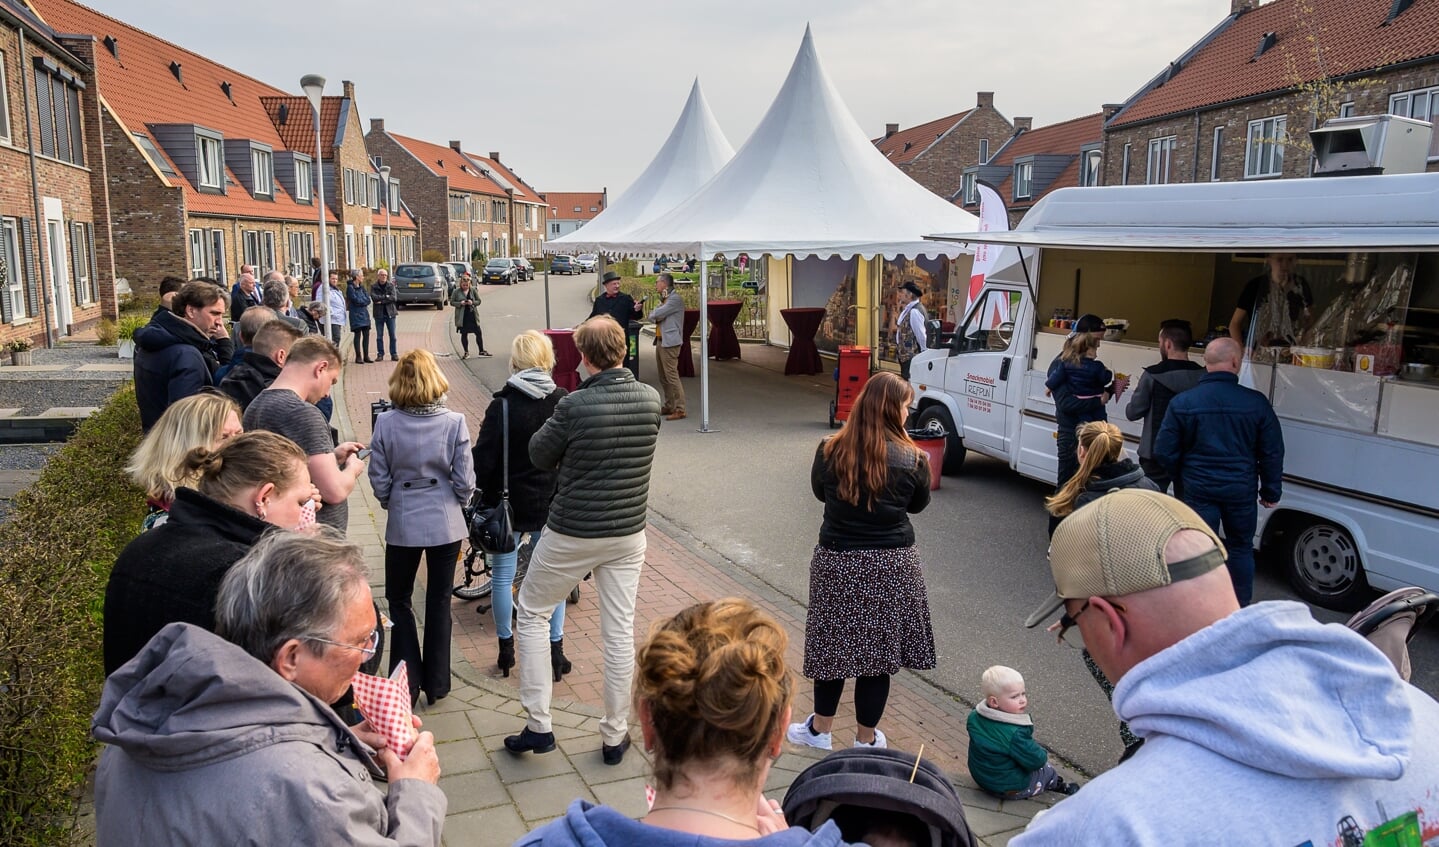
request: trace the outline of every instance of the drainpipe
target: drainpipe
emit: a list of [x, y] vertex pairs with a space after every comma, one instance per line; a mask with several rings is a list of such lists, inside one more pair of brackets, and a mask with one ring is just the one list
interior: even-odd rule
[[[46, 348], [51, 349], [55, 346], [52, 336], [52, 307], [50, 287], [53, 283], [53, 272], [48, 283], [46, 277], [49, 264], [45, 259], [46, 250], [40, 250], [42, 244], [52, 249], [48, 241], [48, 229], [42, 213], [38, 173], [35, 135], [31, 115], [31, 102], [30, 93], [33, 83], [29, 62], [24, 27], [17, 29], [19, 40], [28, 153], [30, 168], [33, 206], [37, 231], [35, 235], [39, 274], [38, 284], [41, 302]], [[20, 235], [23, 240], [23, 231]]]
[[1197, 183], [1199, 171], [1199, 156], [1201, 133], [1201, 117], [1200, 112], [1197, 108], [1194, 113], [1194, 134], [1193, 153], [1192, 157], [1193, 163], [1191, 183]]

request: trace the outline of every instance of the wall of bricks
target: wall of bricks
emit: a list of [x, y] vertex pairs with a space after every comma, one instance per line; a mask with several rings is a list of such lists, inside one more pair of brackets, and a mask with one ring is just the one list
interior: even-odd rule
[[420, 252], [437, 250], [448, 256], [450, 232], [445, 224], [448, 220], [448, 179], [434, 174], [400, 145], [385, 133], [383, 119], [372, 119], [370, 129], [364, 136], [369, 155], [380, 157], [385, 165], [392, 169], [392, 176], [400, 180], [402, 198], [420, 224]]
[[[376, 258], [366, 255], [365, 227], [371, 226], [371, 206], [344, 202], [342, 177], [337, 182], [333, 196], [327, 194], [328, 205], [339, 220], [342, 235], [337, 242], [337, 266], [345, 269], [372, 267]], [[372, 171], [363, 128], [360, 121], [352, 83], [347, 80], [342, 83], [344, 95], [349, 101], [342, 144], [329, 152], [330, 160], [337, 163], [336, 174], [342, 174], [342, 169], [348, 168], [357, 172], [357, 179], [368, 180]], [[343, 235], [346, 226], [353, 227], [353, 238], [356, 255], [350, 256], [347, 252], [347, 238]], [[376, 242], [377, 253], [380, 246], [377, 237]]]
[[991, 105], [981, 105], [976, 108], [956, 127], [927, 150], [909, 163], [899, 165], [900, 169], [935, 194], [948, 199], [960, 189], [962, 169], [979, 164], [980, 140], [987, 140], [989, 153], [993, 155], [1014, 132], [1014, 126]]
[[[1149, 143], [1152, 139], [1176, 136], [1168, 182], [1177, 183], [1211, 181], [1215, 127], [1223, 127], [1217, 174], [1219, 181], [1237, 181], [1245, 179], [1246, 151], [1249, 122], [1282, 115], [1287, 117], [1287, 134], [1297, 142], [1286, 147], [1282, 168], [1282, 178], [1308, 177], [1310, 170], [1310, 150], [1306, 134], [1313, 118], [1305, 109], [1303, 96], [1295, 93], [1203, 110], [1196, 119], [1192, 112], [1144, 124], [1106, 128], [1104, 143], [1104, 185], [1123, 185], [1123, 144], [1132, 145], [1127, 184], [1145, 184]], [[1387, 114], [1392, 94], [1439, 85], [1439, 62], [1423, 66], [1369, 74], [1362, 81], [1349, 84], [1346, 99], [1354, 101], [1354, 115]], [[1439, 161], [1429, 161], [1427, 171], [1439, 172]]]
[[189, 265], [183, 192], [179, 186], [168, 186], [136, 145], [130, 133], [107, 110], [100, 116], [110, 196], [117, 199], [110, 208], [116, 277], [127, 279], [135, 295], [158, 297], [160, 280], [167, 276], [189, 277]]

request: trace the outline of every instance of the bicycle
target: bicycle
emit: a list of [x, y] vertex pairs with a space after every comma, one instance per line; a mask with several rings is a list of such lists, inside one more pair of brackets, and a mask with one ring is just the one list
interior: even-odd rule
[[[468, 545], [463, 558], [463, 566], [459, 573], [460, 582], [452, 588], [452, 596], [462, 600], [479, 600], [491, 595], [493, 590], [492, 568], [482, 550], [472, 540]], [[535, 545], [535, 535], [526, 532], [521, 537], [517, 552], [517, 562], [513, 590], [518, 590], [527, 571]], [[568, 603], [577, 604], [581, 595], [578, 583], [569, 594]], [[478, 614], [486, 614], [491, 610], [488, 603], [475, 607]]]

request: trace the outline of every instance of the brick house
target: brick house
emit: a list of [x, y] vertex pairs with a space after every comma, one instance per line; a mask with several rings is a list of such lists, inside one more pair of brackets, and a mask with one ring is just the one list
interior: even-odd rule
[[984, 181], [994, 187], [1006, 206], [1010, 227], [1014, 228], [1029, 209], [1049, 192], [1063, 187], [1097, 185], [1102, 174], [1103, 114], [1095, 114], [1035, 129], [1024, 128], [1023, 119], [1017, 119], [1020, 129], [998, 149], [987, 163], [964, 168], [960, 189], [953, 199], [965, 209], [977, 214], [980, 209], [976, 187], [978, 181]]
[[887, 124], [884, 136], [873, 140], [877, 148], [892, 162], [916, 181], [937, 195], [948, 199], [959, 189], [963, 169], [987, 162], [1001, 144], [1014, 134], [1016, 127], [993, 107], [994, 92], [978, 92], [976, 107], [906, 129], [894, 123]]
[[53, 335], [67, 335], [118, 313], [106, 206], [93, 202], [94, 189], [105, 180], [105, 154], [97, 132], [100, 99], [92, 64], [93, 43], [88, 38], [61, 36], [16, 0], [0, 0], [0, 344], [23, 338], [35, 346], [48, 344]]
[[419, 220], [422, 252], [438, 251], [451, 261], [468, 261], [476, 250], [487, 256], [504, 256], [513, 242], [510, 228], [511, 202], [508, 193], [480, 167], [463, 153], [461, 141], [452, 141], [444, 146], [387, 131], [383, 119], [373, 118], [366, 139], [367, 147], [375, 158], [391, 168], [404, 184], [406, 203]]
[[[1252, 0], [1232, 0], [1230, 14], [1124, 103], [1107, 107], [1102, 157], [1105, 185], [1308, 177], [1312, 159], [1305, 134], [1331, 116], [1393, 113], [1433, 121], [1439, 112], [1439, 4], [1432, 0], [1305, 0], [1304, 4], [1281, 0], [1258, 5]], [[1439, 139], [1436, 135], [1427, 170], [1439, 170]], [[1313, 108], [1315, 90], [1333, 93], [1319, 100], [1330, 108]]]
[[573, 232], [592, 220], [607, 207], [607, 191], [599, 192], [545, 192], [539, 196], [548, 204], [549, 214], [548, 239], [555, 239]]
[[[314, 158], [307, 152], [287, 148], [266, 111], [261, 98], [285, 96], [285, 92], [113, 18], [67, 0], [32, 0], [35, 9], [57, 30], [90, 35], [96, 43], [93, 60], [103, 106], [98, 121], [105, 148], [108, 177], [102, 195], [108, 198], [116, 275], [127, 279], [135, 292], [154, 294], [163, 276], [210, 277], [232, 284], [242, 263], [254, 264], [261, 273], [307, 263], [320, 228], [312, 183]], [[336, 217], [326, 212], [327, 225], [333, 230]]]
[[[338, 223], [340, 237], [328, 236], [326, 248], [329, 267], [343, 269], [391, 266], [397, 261], [415, 261], [418, 257], [418, 225], [401, 200], [400, 179], [392, 171], [387, 192], [378, 164], [368, 153], [352, 81], [344, 80], [340, 96], [323, 96], [320, 111], [320, 137], [323, 142], [324, 201]], [[314, 153], [316, 140], [312, 105], [305, 95], [263, 96], [260, 100], [286, 147], [286, 156]], [[312, 245], [298, 244], [289, 254], [304, 257]], [[389, 245], [386, 241], [386, 209], [389, 213]], [[304, 238], [300, 233], [290, 235], [293, 242]]]
[[513, 245], [508, 254], [529, 257], [540, 257], [545, 238], [548, 207], [540, 195], [511, 169], [500, 161], [500, 152], [490, 152], [486, 158], [470, 153], [463, 154], [488, 177], [505, 191], [511, 203], [509, 222], [508, 244]]

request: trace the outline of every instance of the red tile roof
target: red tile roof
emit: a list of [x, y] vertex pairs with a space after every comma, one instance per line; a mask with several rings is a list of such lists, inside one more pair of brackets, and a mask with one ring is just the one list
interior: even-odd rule
[[[1021, 133], [997, 152], [989, 164], [1008, 167], [1008, 172], [995, 188], [1009, 209], [1027, 209], [1048, 193], [1060, 188], [1079, 186], [1081, 161], [1079, 155], [1083, 145], [1100, 143], [1103, 138], [1103, 116], [1101, 112], [1028, 131]], [[1051, 182], [1034, 191], [1030, 198], [1015, 201], [1012, 196], [1013, 163], [1020, 158], [1039, 155], [1061, 155], [1074, 157]]]
[[[1363, 72], [1416, 59], [1439, 56], [1439, 0], [1418, 0], [1391, 22], [1384, 23], [1394, 0], [1304, 0], [1313, 12], [1301, 21], [1294, 3], [1273, 0], [1230, 21], [1209, 42], [1198, 46], [1172, 79], [1147, 92], [1141, 92], [1109, 125], [1119, 126], [1258, 95], [1295, 88], [1296, 74], [1305, 81]], [[1253, 58], [1264, 34], [1272, 32], [1278, 37], [1275, 44], [1257, 58]], [[1322, 71], [1309, 37], [1313, 36], [1323, 55]]]
[[460, 153], [449, 147], [431, 143], [387, 131], [387, 135], [413, 155], [434, 174], [447, 177], [450, 189], [499, 196], [508, 196], [497, 184], [481, 174], [477, 168]]
[[515, 200], [539, 204], [545, 203], [533, 189], [505, 165], [498, 160], [469, 153], [464, 154], [483, 167], [490, 169], [503, 179], [516, 188]]
[[[550, 209], [551, 219], [590, 221], [605, 209], [603, 192], [546, 192], [543, 197]], [[582, 211], [576, 214], [573, 210], [578, 206]], [[599, 211], [590, 211], [592, 207]]]
[[873, 143], [892, 162], [899, 164], [911, 162], [938, 139], [971, 113], [973, 108], [956, 114], [941, 118], [907, 129], [902, 130], [887, 138], [874, 139]]
[[[305, 95], [262, 96], [262, 103], [286, 148], [314, 156], [316, 142], [313, 117], [313, 108]], [[340, 96], [324, 96], [321, 101], [320, 118], [321, 122], [320, 133], [326, 160], [330, 157], [336, 136], [344, 98]], [[287, 106], [285, 124], [280, 123], [281, 105]]]
[[[400, 211], [390, 214], [389, 218], [391, 229], [416, 229], [417, 225], [402, 205]], [[371, 219], [373, 227], [383, 228], [386, 223], [386, 215], [383, 206], [380, 210], [372, 211]]]
[[[151, 134], [150, 125], [195, 124], [221, 132], [228, 139], [250, 139], [281, 150], [286, 148], [259, 99], [265, 96], [285, 96], [285, 92], [97, 11], [67, 0], [28, 0], [36, 11], [56, 32], [91, 34], [98, 40], [110, 35], [117, 40], [119, 60], [102, 46], [96, 46], [96, 68], [101, 96], [130, 131]], [[298, 204], [277, 184], [273, 201], [254, 198], [227, 167], [226, 174], [234, 184], [227, 186], [227, 195], [201, 193], [182, 176], [170, 177], [170, 181], [183, 187], [187, 209], [192, 213], [270, 219], [310, 221], [317, 215], [312, 205]], [[170, 69], [171, 62], [179, 62], [184, 85], [177, 81]], [[219, 84], [228, 81], [232, 90], [228, 98]]]

